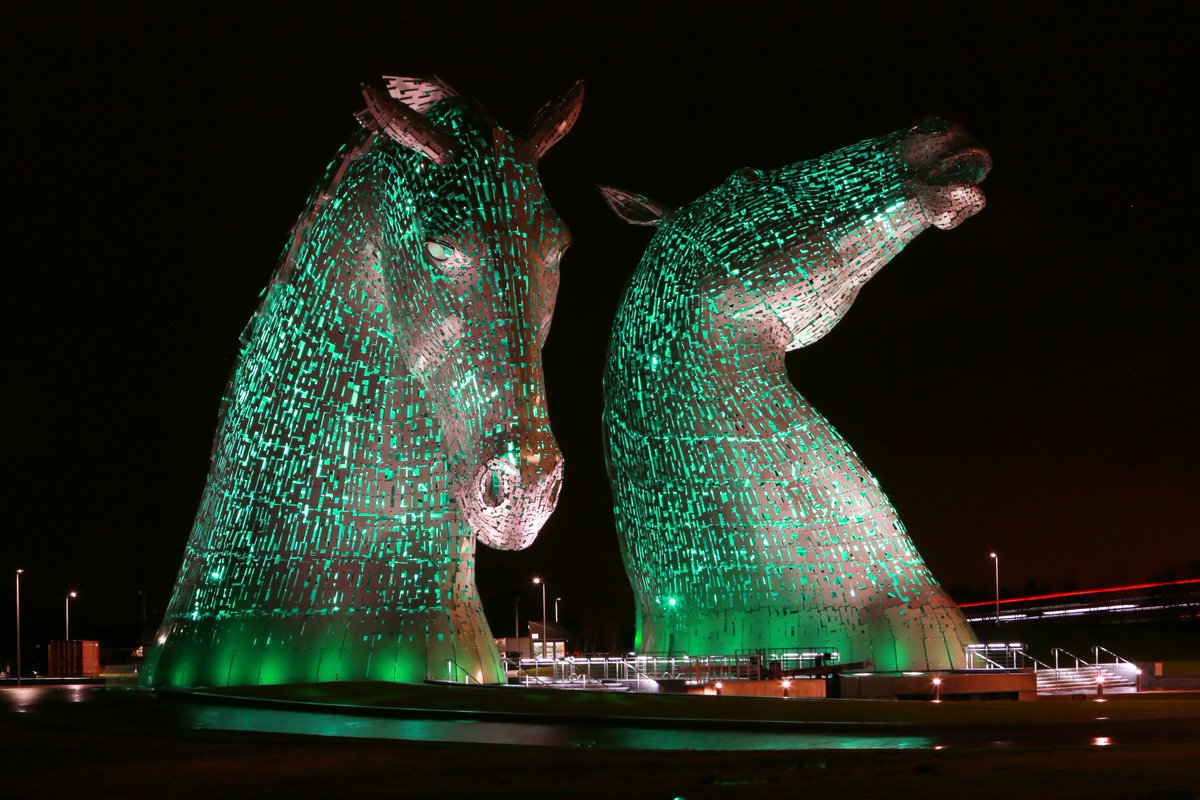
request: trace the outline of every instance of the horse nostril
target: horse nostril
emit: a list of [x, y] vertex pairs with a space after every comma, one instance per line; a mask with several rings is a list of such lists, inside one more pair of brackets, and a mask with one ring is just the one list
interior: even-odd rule
[[492, 469], [487, 471], [483, 477], [481, 489], [481, 496], [484, 504], [490, 508], [495, 508], [501, 505], [502, 499], [502, 494], [501, 477], [497, 470]]

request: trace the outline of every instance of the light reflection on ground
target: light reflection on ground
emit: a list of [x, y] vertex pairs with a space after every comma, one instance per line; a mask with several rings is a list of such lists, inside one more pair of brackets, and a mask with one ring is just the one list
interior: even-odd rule
[[934, 744], [931, 739], [919, 736], [872, 736], [817, 733], [671, 729], [473, 721], [360, 717], [312, 712], [221, 706], [190, 706], [193, 727], [205, 729], [252, 731], [323, 736], [489, 744], [507, 744], [635, 749], [702, 750], [902, 749], [929, 748]]
[[[1023, 728], [1016, 740], [995, 738], [988, 730], [948, 729], [931, 736], [873, 731], [858, 733], [824, 730], [743, 730], [727, 728], [689, 728], [682, 722], [679, 728], [418, 718], [394, 716], [370, 716], [291, 709], [164, 701], [147, 690], [91, 685], [0, 687], [0, 725], [7, 714], [32, 715], [46, 722], [107, 730], [131, 728], [167, 731], [193, 730], [254, 732], [328, 737], [469, 744], [494, 744], [638, 750], [717, 750], [721, 751], [967, 749], [1003, 750], [1043, 742], [1091, 747], [1117, 747], [1108, 730], [1073, 728], [1065, 740], [1066, 728]], [[1108, 717], [1099, 717], [1093, 724], [1108, 726]]]
[[364, 716], [306, 711], [161, 701], [148, 691], [74, 685], [10, 688], [0, 689], [0, 713], [38, 713], [50, 717], [62, 717], [81, 724], [157, 726], [168, 729], [246, 731], [313, 736], [475, 744], [503, 744], [643, 750], [797, 750], [820, 749], [908, 749], [933, 747], [933, 740], [920, 736], [855, 735], [807, 732], [644, 728], [604, 725], [525, 723]]
[[25, 713], [45, 704], [79, 703], [87, 699], [86, 692], [91, 686], [66, 684], [49, 686], [15, 686], [5, 687], [0, 693], [0, 707], [16, 713]]

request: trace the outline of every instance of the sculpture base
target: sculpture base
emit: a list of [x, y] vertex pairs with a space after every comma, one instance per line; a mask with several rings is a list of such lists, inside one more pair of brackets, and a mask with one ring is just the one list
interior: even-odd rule
[[783, 652], [816, 648], [823, 652], [837, 651], [840, 662], [872, 662], [876, 671], [947, 670], [963, 666], [964, 647], [977, 641], [968, 623], [955, 606], [916, 608], [902, 606], [870, 611], [852, 606], [829, 607], [819, 611], [765, 606], [746, 610], [712, 610], [692, 615], [674, 608], [665, 612], [657, 608], [640, 616], [638, 647], [639, 653], [685, 653], [693, 656], [708, 655]]
[[231, 618], [220, 620], [179, 620], [159, 634], [159, 642], [151, 651], [140, 683], [154, 687], [208, 687], [350, 681], [420, 682], [430, 678], [488, 684], [505, 682], [505, 673], [486, 622], [454, 625], [448, 611], [432, 611], [398, 616], [384, 624], [378, 619], [349, 619], [340, 616], [312, 615], [301, 618]]

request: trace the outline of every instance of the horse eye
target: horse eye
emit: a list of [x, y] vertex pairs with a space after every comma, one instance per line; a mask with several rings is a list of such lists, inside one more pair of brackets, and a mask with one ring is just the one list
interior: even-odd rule
[[453, 251], [447, 246], [440, 242], [431, 240], [426, 242], [425, 247], [427, 253], [432, 260], [438, 263], [444, 262], [451, 256]]
[[750, 168], [744, 168], [736, 171], [732, 176], [737, 180], [743, 183], [750, 184], [755, 184], [760, 182], [762, 178], [762, 173], [758, 170]]

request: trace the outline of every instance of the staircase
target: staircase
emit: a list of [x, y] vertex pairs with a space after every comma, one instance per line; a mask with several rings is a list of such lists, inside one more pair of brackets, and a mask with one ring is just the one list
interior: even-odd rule
[[1108, 693], [1136, 692], [1138, 684], [1137, 668], [1133, 664], [1117, 662], [1057, 669], [1051, 668], [1037, 670], [1038, 696], [1049, 695], [1097, 694], [1098, 678], [1103, 677], [1103, 692]]

